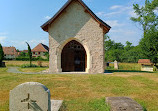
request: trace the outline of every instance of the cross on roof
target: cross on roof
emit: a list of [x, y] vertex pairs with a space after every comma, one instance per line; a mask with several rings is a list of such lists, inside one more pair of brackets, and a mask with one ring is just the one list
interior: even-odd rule
[[30, 98], [30, 94], [28, 92], [28, 97], [25, 99], [21, 100], [22, 103], [27, 103], [28, 105], [28, 109], [30, 109], [30, 104], [35, 103], [36, 103], [36, 100], [31, 100]]

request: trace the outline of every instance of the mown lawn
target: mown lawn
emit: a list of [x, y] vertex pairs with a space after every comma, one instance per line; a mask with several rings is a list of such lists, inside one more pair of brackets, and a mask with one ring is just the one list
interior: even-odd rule
[[104, 100], [105, 97], [114, 96], [127, 96], [132, 98], [142, 105], [145, 106], [148, 111], [158, 111], [158, 74], [156, 73], [147, 73], [125, 72], [116, 72], [112, 75], [108, 75], [102, 74], [90, 75], [68, 74], [56, 75], [58, 74], [36, 75], [14, 74], [8, 73], [6, 72], [7, 68], [0, 68], [0, 111], [9, 111], [9, 91], [11, 90], [18, 85], [25, 82], [39, 82], [45, 85], [50, 89], [51, 93], [51, 98], [53, 99], [64, 100], [64, 104], [65, 108], [64, 109], [68, 111], [108, 111], [108, 107], [105, 105]]
[[[119, 67], [119, 70], [123, 71], [121, 70], [132, 71], [140, 71], [141, 69], [141, 65], [137, 63], [118, 63]], [[114, 70], [114, 65], [115, 64], [111, 63], [110, 62], [109, 67], [106, 68], [109, 70]]]
[[[29, 64], [29, 61], [17, 61], [12, 60], [8, 61], [4, 61], [7, 67], [8, 65], [9, 67], [12, 66], [18, 66], [19, 67], [24, 64]], [[48, 67], [49, 65], [49, 61], [42, 61], [42, 66]], [[38, 61], [32, 61], [32, 64], [34, 64], [38, 65]]]

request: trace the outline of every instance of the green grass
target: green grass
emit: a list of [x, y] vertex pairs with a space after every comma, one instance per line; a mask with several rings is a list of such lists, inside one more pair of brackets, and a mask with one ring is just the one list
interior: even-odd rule
[[[157, 102], [158, 94], [158, 74], [156, 73], [146, 73], [120, 72], [116, 72], [112, 75], [106, 75], [102, 74], [94, 75], [90, 74], [85, 75], [75, 74], [65, 74], [61, 75], [53, 74], [54, 75], [48, 74], [43, 75], [39, 74], [35, 75], [29, 74], [14, 74], [8, 73], [6, 72], [7, 68], [0, 68], [0, 111], [9, 111], [9, 91], [16, 87], [18, 85], [25, 82], [31, 82], [29, 81], [39, 82], [43, 84], [49, 88], [51, 93], [51, 98], [54, 99], [60, 100], [64, 100], [64, 105], [63, 110], [70, 111], [108, 111], [110, 107], [106, 105], [104, 101], [105, 101], [104, 97], [119, 96], [127, 96], [132, 98], [142, 105], [149, 111], [158, 111], [158, 100]], [[30, 69], [24, 68], [19, 70], [28, 70], [31, 72], [35, 71], [43, 70], [43, 68], [28, 68]]]
[[[5, 59], [4, 63], [5, 61], [6, 66], [10, 66], [15, 67], [13, 66], [20, 67], [21, 67], [21, 65], [25, 64], [29, 64], [29, 61], [17, 61], [13, 60], [7, 61]], [[42, 61], [42, 66], [48, 67], [49, 65], [49, 61]], [[32, 61], [32, 64], [34, 64], [38, 65], [38, 61]]]
[[[119, 67], [119, 70], [123, 70], [136, 71], [140, 71], [141, 69], [141, 65], [137, 63], [118, 63]], [[107, 66], [107, 70], [114, 70], [114, 64], [110, 63], [109, 66], [108, 68]]]

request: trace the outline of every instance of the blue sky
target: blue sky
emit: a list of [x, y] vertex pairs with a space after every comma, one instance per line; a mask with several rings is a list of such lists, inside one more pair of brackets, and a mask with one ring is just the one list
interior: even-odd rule
[[[0, 0], [0, 43], [4, 46], [14, 46], [18, 49], [23, 50], [23, 49], [27, 49], [27, 46], [25, 42], [28, 42], [32, 48], [36, 46], [39, 43], [43, 43], [47, 45], [48, 45], [48, 33], [45, 32], [39, 27], [44, 23], [58, 11], [64, 4], [67, 0]], [[139, 41], [142, 37], [141, 25], [132, 22], [130, 19], [131, 16], [136, 16], [134, 13], [133, 8], [133, 4], [138, 4], [143, 5], [145, 0], [83, 0], [96, 15], [111, 26], [112, 27], [109, 33], [108, 34], [111, 38], [113, 40], [116, 42], [120, 42], [124, 44], [127, 40], [133, 43], [133, 45], [138, 45]]]

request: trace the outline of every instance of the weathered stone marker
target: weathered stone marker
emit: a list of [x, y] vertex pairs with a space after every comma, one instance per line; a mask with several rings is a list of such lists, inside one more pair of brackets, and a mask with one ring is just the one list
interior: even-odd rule
[[48, 88], [42, 84], [41, 83], [33, 82], [26, 82], [28, 83], [24, 83], [19, 85], [12, 90], [10, 92], [10, 98], [9, 107], [10, 111], [51, 111], [51, 107], [50, 92]]
[[111, 111], [143, 111], [143, 110], [142, 106], [132, 99], [127, 97], [107, 97], [106, 100], [106, 102], [110, 105], [111, 109]]
[[119, 69], [118, 64], [118, 63], [115, 59], [114, 64], [114, 69]]

